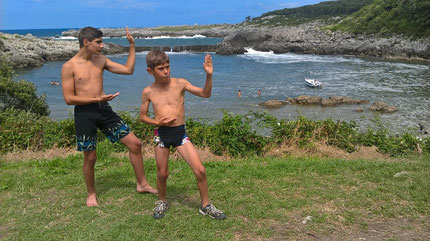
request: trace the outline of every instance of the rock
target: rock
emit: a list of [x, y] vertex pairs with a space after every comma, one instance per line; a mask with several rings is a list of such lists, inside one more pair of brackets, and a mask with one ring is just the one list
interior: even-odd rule
[[261, 105], [267, 108], [273, 109], [282, 107], [283, 106], [289, 103], [285, 102], [287, 101], [275, 100], [269, 100], [265, 102], [260, 104]]
[[406, 171], [403, 171], [399, 172], [392, 176], [396, 178], [399, 177], [410, 174]]
[[354, 110], [357, 112], [363, 112], [364, 111], [362, 107], [358, 107]]
[[321, 97], [316, 96], [312, 96], [302, 95], [303, 96], [298, 96], [296, 99], [296, 103], [299, 104], [303, 104], [307, 105], [312, 104], [318, 104], [318, 106], [321, 102]]
[[[38, 67], [47, 61], [67, 60], [76, 54], [79, 50], [79, 46], [78, 41], [72, 41], [48, 39], [42, 39], [29, 35], [24, 36], [15, 34], [8, 34], [0, 33], [1, 43], [2, 41], [1, 53], [5, 55], [13, 68]], [[106, 43], [103, 52], [106, 54], [116, 54], [125, 52], [125, 48], [116, 44]]]
[[376, 101], [370, 106], [370, 110], [373, 111], [378, 111], [382, 112], [391, 113], [397, 111], [397, 108], [394, 106], [389, 106], [387, 103], [379, 101]]

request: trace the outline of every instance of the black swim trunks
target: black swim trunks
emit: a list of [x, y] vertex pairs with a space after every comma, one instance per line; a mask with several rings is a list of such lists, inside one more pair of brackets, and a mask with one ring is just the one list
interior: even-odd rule
[[179, 125], [181, 126], [172, 127], [168, 127], [162, 126], [157, 129], [155, 129], [154, 144], [159, 147], [164, 148], [170, 148], [170, 145], [171, 146], [175, 147], [180, 146], [190, 141], [190, 140], [185, 131], [185, 125]]
[[77, 143], [77, 151], [88, 151], [96, 149], [97, 129], [98, 128], [106, 135], [109, 140], [113, 143], [128, 135], [131, 131], [130, 127], [115, 113], [107, 102], [99, 102], [101, 103], [96, 103], [84, 105], [79, 105], [75, 106], [74, 113], [76, 133]]

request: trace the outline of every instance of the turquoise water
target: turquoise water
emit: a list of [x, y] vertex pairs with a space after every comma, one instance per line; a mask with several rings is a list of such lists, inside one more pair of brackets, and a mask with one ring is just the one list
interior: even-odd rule
[[[206, 100], [187, 94], [185, 103], [186, 115], [214, 120], [222, 118], [222, 110], [243, 114], [250, 110], [266, 111], [279, 118], [293, 118], [299, 114], [305, 115], [313, 119], [331, 118], [345, 120], [354, 120], [366, 127], [376, 115], [398, 132], [410, 128], [416, 130], [420, 122], [430, 130], [430, 67], [428, 63], [420, 63], [385, 61], [348, 57], [265, 53], [249, 50], [248, 54], [240, 55], [224, 56], [213, 54], [215, 72], [212, 97]], [[104, 84], [106, 93], [120, 92], [119, 96], [110, 103], [115, 110], [138, 111], [141, 102], [140, 97], [142, 89], [154, 80], [147, 74], [145, 61], [146, 53], [137, 53], [135, 72], [132, 76], [115, 75], [105, 71]], [[324, 97], [335, 95], [374, 101], [383, 101], [397, 107], [398, 111], [391, 114], [380, 114], [369, 111], [369, 105], [362, 105], [364, 112], [356, 112], [357, 105], [346, 105], [329, 107], [288, 105], [275, 110], [266, 110], [260, 107], [259, 103], [272, 99], [283, 99], [300, 95], [314, 95]], [[64, 104], [61, 87], [48, 84], [53, 80], [60, 81], [61, 67], [64, 61], [46, 63], [43, 67], [19, 72], [19, 78], [31, 81], [36, 84], [39, 93], [45, 93], [54, 119], [66, 119], [74, 107]], [[171, 76], [185, 78], [195, 85], [203, 87], [205, 76], [202, 66], [205, 53], [169, 53], [171, 62]], [[325, 84], [322, 89], [312, 89], [305, 85], [304, 78], [317, 78]], [[127, 55], [108, 56], [115, 62], [125, 63]], [[242, 98], [238, 98], [236, 94], [239, 88], [242, 92]], [[261, 98], [256, 95], [258, 88], [263, 92]]]

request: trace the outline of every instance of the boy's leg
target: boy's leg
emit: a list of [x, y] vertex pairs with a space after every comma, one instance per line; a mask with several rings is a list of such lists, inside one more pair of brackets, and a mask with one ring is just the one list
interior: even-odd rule
[[96, 194], [94, 176], [94, 168], [96, 161], [96, 150], [93, 150], [89, 151], [84, 151], [84, 158], [83, 171], [85, 182], [87, 187], [88, 195], [86, 205], [90, 207], [91, 206], [98, 206], [98, 204], [96, 198]]
[[191, 142], [187, 142], [187, 143], [177, 147], [177, 149], [180, 154], [189, 165], [196, 176], [198, 188], [200, 193], [202, 207], [206, 207], [209, 203], [208, 192], [208, 187], [205, 168], [204, 167], [201, 161], [195, 148]]
[[157, 169], [157, 185], [158, 195], [159, 199], [166, 202], [167, 201], [166, 194], [167, 188], [168, 168], [169, 148], [163, 148], [156, 146], [155, 149], [155, 154]]
[[132, 131], [131, 133], [119, 140], [129, 149], [129, 155], [131, 163], [134, 169], [135, 174], [137, 179], [137, 184], [136, 191], [143, 193], [147, 192], [156, 194], [157, 190], [150, 186], [146, 179], [144, 169], [142, 153], [141, 148], [141, 143], [137, 137], [136, 137]]

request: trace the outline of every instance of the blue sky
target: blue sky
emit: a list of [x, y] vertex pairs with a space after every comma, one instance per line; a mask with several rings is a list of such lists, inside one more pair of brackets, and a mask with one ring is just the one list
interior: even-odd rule
[[147, 0], [0, 0], [0, 29], [32, 29], [55, 28], [79, 28], [87, 26], [102, 27], [122, 27], [126, 25], [130, 27], [150, 27], [164, 25], [203, 24], [228, 23], [238, 23], [243, 21], [246, 16], [256, 17], [268, 11], [286, 8], [290, 8], [317, 3], [323, 0], [215, 0], [209, 1], [195, 0], [181, 1], [167, 0], [163, 1]]

